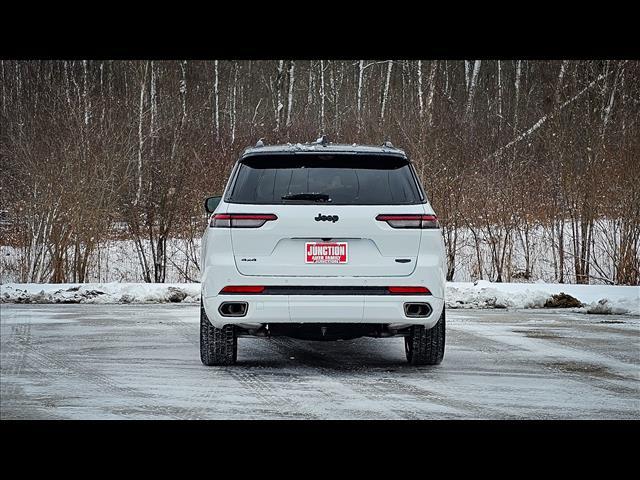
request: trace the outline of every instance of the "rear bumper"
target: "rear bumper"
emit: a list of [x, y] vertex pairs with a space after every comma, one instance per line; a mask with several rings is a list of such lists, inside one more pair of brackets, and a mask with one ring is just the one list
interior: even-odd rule
[[[234, 295], [203, 296], [204, 308], [211, 323], [218, 328], [228, 324], [243, 325], [254, 325], [268, 323], [366, 323], [404, 325], [423, 325], [428, 329], [436, 324], [444, 306], [444, 299], [430, 295], [259, 295]], [[218, 308], [224, 302], [247, 302], [246, 316], [238, 317], [222, 316]], [[432, 310], [428, 316], [419, 318], [406, 316], [404, 307], [404, 303], [427, 303]]]

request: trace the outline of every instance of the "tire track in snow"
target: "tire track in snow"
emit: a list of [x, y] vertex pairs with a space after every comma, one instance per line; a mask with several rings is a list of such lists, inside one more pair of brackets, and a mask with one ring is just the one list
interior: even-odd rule
[[[486, 417], [487, 412], [491, 412], [495, 417], [516, 419], [525, 418], [521, 415], [507, 414], [502, 410], [491, 408], [437, 393], [424, 387], [404, 382], [401, 377], [377, 376], [372, 378], [371, 373], [376, 367], [369, 368], [361, 365], [347, 365], [345, 370], [361, 373], [367, 373], [365, 377], [344, 375], [345, 367], [339, 358], [323, 356], [312, 345], [302, 344], [286, 337], [279, 337], [273, 341], [280, 354], [291, 354], [305, 362], [306, 367], [314, 368], [322, 374], [341, 383], [371, 401], [383, 405], [388, 413], [387, 407], [390, 407], [396, 415], [404, 419], [421, 419], [427, 417], [432, 412], [408, 403], [425, 400], [433, 404], [449, 409], [454, 409], [460, 412], [469, 412], [474, 414], [479, 418]], [[396, 398], [398, 394], [405, 395], [406, 400]], [[421, 368], [406, 366], [407, 369], [416, 370]], [[468, 415], [453, 414], [467, 418]], [[434, 367], [421, 367], [429, 369]]]
[[484, 325], [470, 324], [456, 325], [452, 328], [480, 338], [504, 344], [506, 350], [510, 350], [511, 355], [524, 358], [529, 361], [533, 360], [540, 362], [551, 362], [564, 361], [581, 362], [587, 364], [597, 363], [597, 365], [604, 366], [614, 374], [624, 378], [640, 379], [637, 366], [602, 353], [594, 352], [588, 352], [578, 346], [563, 341], [563, 337], [541, 336], [536, 337], [528, 336], [525, 330], [514, 330], [517, 326], [508, 324], [500, 325], [493, 324], [488, 332]]
[[[546, 333], [547, 326], [538, 327], [533, 336], [530, 324], [528, 329], [516, 324], [492, 325], [489, 331], [480, 324], [451, 324], [457, 335], [461, 334], [471, 337], [479, 338], [486, 342], [496, 343], [504, 345], [504, 350], [508, 350], [513, 357], [524, 357], [523, 361], [529, 364], [532, 354], [538, 357], [532, 359], [547, 371], [554, 371], [566, 378], [618, 395], [638, 395], [640, 391], [639, 387], [635, 388], [619, 384], [629, 378], [639, 383], [640, 378], [636, 367], [605, 353], [589, 352], [572, 342], [569, 336]], [[588, 383], [584, 375], [589, 377]], [[509, 373], [512, 377], [517, 375]]]
[[14, 396], [20, 388], [18, 384], [12, 381], [8, 383], [6, 380], [11, 377], [16, 377], [20, 375], [26, 363], [28, 349], [31, 342], [31, 323], [23, 323], [25, 324], [11, 325], [11, 332], [9, 335], [9, 340], [2, 343], [2, 354], [0, 357], [0, 368], [3, 380], [1, 386], [0, 395], [6, 399]]
[[[306, 368], [310, 368], [316, 371], [319, 375], [327, 377], [336, 382], [366, 401], [368, 405], [376, 406], [378, 415], [387, 415], [391, 413], [394, 418], [409, 419], [416, 419], [423, 418], [415, 408], [409, 407], [406, 403], [389, 397], [389, 392], [376, 386], [379, 378], [370, 378], [370, 369], [362, 365], [347, 365], [346, 369], [349, 373], [344, 375], [345, 366], [339, 359], [331, 357], [327, 358], [311, 346], [287, 337], [276, 337], [270, 342], [276, 351], [280, 354], [293, 356], [304, 363]], [[366, 377], [357, 376], [361, 373], [367, 373]]]
[[[137, 398], [147, 402], [139, 404], [139, 408], [146, 412], [164, 415], [170, 418], [180, 420], [189, 418], [188, 413], [179, 407], [165, 406], [149, 402], [159, 399], [158, 395], [139, 390], [138, 388], [125, 386], [109, 377], [92, 368], [88, 367], [79, 361], [71, 359], [69, 356], [46, 350], [39, 344], [31, 347], [26, 355], [41, 369], [54, 370], [65, 375], [72, 376], [85, 383], [91, 384], [98, 388], [101, 393], [109, 395], [115, 394], [124, 397]], [[118, 415], [119, 410], [117, 407], [110, 410]]]
[[[18, 376], [27, 365], [40, 377], [50, 381], [51, 377], [47, 372], [52, 370], [64, 376], [71, 376], [84, 382], [92, 384], [101, 391], [112, 392], [120, 395], [151, 399], [157, 396], [143, 392], [138, 389], [124, 386], [96, 370], [85, 365], [80, 361], [72, 359], [68, 354], [60, 353], [46, 347], [42, 342], [33, 341], [30, 321], [28, 315], [23, 323], [12, 325], [10, 339], [4, 344], [3, 353], [7, 350], [5, 357], [2, 362], [2, 370], [6, 370], [6, 374], [12, 376]], [[179, 408], [145, 404], [144, 406], [175, 419], [184, 419]], [[19, 387], [16, 383], [7, 384], [3, 382], [3, 397], [15, 395]]]
[[[251, 371], [252, 367], [244, 367], [240, 364], [228, 367], [202, 367], [208, 370], [212, 370], [234, 380], [244, 390], [258, 399], [264, 404], [268, 405], [280, 416], [285, 419], [290, 418], [300, 418], [313, 419], [319, 417], [301, 403], [293, 400], [270, 382], [264, 379], [264, 376]], [[177, 318], [170, 322], [163, 322], [173, 328], [186, 340], [199, 348], [200, 336], [195, 323], [186, 322]], [[195, 405], [188, 410], [188, 415], [194, 418], [205, 418], [210, 406], [214, 400], [215, 390], [211, 389], [206, 392], [198, 394], [193, 398]]]

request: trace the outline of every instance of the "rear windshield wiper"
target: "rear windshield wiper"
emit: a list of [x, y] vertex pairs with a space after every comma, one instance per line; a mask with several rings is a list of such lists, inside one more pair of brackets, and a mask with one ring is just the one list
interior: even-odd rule
[[330, 202], [331, 200], [330, 196], [326, 194], [320, 193], [293, 193], [291, 194], [283, 195], [280, 199], [287, 200], [303, 200], [325, 202]]

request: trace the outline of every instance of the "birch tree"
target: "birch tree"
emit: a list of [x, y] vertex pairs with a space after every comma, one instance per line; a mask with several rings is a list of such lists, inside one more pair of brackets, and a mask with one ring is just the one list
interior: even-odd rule
[[358, 76], [357, 99], [357, 125], [358, 133], [360, 133], [362, 126], [362, 96], [363, 82], [364, 64], [364, 60], [360, 60], [358, 64]]
[[274, 107], [274, 113], [276, 124], [276, 130], [279, 131], [280, 127], [281, 110], [283, 109], [283, 105], [281, 100], [282, 94], [283, 73], [284, 69], [284, 61], [280, 60], [278, 64], [276, 82], [276, 99]]
[[[480, 68], [481, 63], [480, 59], [473, 62], [473, 69], [469, 72], [468, 87], [468, 91], [466, 107], [465, 109], [467, 117], [469, 117], [472, 109], [475, 96], [477, 81], [478, 76]], [[464, 64], [467, 65], [467, 63]]]
[[380, 122], [383, 123], [384, 121], [385, 111], [389, 90], [392, 69], [393, 65], [393, 61], [389, 60], [387, 63], [387, 67], [386, 80], [384, 85], [384, 89], [382, 97], [382, 101], [380, 118]]
[[417, 87], [418, 99], [419, 117], [422, 119], [424, 115], [423, 91], [422, 83], [422, 61], [418, 59], [417, 66], [417, 73], [418, 83]]
[[320, 119], [320, 130], [324, 135], [325, 129], [325, 93], [324, 70], [324, 62], [322, 59], [320, 62], [320, 100], [321, 104]]
[[216, 140], [219, 141], [220, 139], [220, 133], [219, 110], [219, 81], [218, 60], [214, 60], [214, 121]]
[[429, 83], [429, 89], [427, 99], [427, 124], [431, 127], [433, 123], [433, 102], [435, 91], [436, 72], [438, 67], [438, 62], [434, 60], [431, 64], [428, 81]]
[[293, 96], [295, 81], [295, 61], [292, 60], [290, 63], [289, 74], [288, 97], [288, 101], [286, 125], [288, 129], [291, 125], [291, 118], [293, 107]]
[[148, 64], [149, 63], [145, 62], [144, 71], [140, 84], [140, 88], [138, 112], [138, 138], [137, 161], [137, 188], [134, 202], [134, 206], [139, 204], [142, 191], [142, 183], [143, 149], [144, 142], [143, 135], [143, 118], [145, 99], [146, 84]]

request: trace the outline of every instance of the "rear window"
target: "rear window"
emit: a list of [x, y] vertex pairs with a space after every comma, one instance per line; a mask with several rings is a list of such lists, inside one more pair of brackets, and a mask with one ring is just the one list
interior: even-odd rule
[[[379, 155], [305, 155], [267, 155], [246, 158], [240, 163], [234, 184], [226, 201], [232, 203], [261, 204], [314, 203], [319, 200], [306, 198], [298, 194], [319, 194], [330, 199], [329, 203], [339, 205], [370, 205], [415, 204], [422, 202], [420, 191], [407, 160], [398, 157]], [[285, 199], [281, 197], [298, 195], [301, 199]]]

